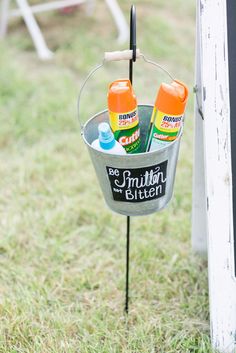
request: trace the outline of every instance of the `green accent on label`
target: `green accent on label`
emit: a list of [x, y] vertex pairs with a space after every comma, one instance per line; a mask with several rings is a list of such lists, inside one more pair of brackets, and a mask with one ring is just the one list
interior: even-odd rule
[[[174, 140], [176, 138], [168, 139], [168, 137], [175, 137], [177, 136], [179, 131], [171, 132], [166, 132], [159, 129], [155, 126], [153, 127], [152, 138], [153, 138], [161, 140], [167, 140], [165, 141], [170, 142]], [[159, 136], [159, 137], [157, 136], [158, 134]]]
[[117, 141], [124, 147], [127, 153], [138, 153], [141, 145], [140, 136], [140, 130], [138, 125], [136, 125], [136, 126], [130, 129], [124, 130], [118, 130], [114, 132], [114, 136]]

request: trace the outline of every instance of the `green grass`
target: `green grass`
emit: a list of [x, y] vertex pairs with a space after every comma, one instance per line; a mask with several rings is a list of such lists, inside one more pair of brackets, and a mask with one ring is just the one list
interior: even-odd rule
[[[131, 296], [129, 317], [124, 316], [125, 236], [126, 228], [125, 217], [114, 214], [105, 205], [87, 151], [80, 137], [79, 127], [76, 118], [76, 101], [79, 88], [88, 71], [101, 61], [104, 50], [124, 49], [115, 43], [115, 27], [104, 4], [97, 2], [95, 14], [88, 19], [82, 10], [70, 16], [63, 16], [53, 13], [38, 17], [49, 45], [55, 52], [54, 60], [48, 63], [40, 62], [37, 58], [30, 39], [21, 21], [12, 22], [9, 29], [8, 40], [0, 45], [0, 115], [1, 119], [0, 140], [0, 234], [0, 353], [7, 353], [122, 353], [188, 353], [210, 353], [207, 275], [206, 261], [193, 255], [191, 251], [191, 197], [193, 118], [193, 97], [191, 91], [194, 81], [194, 1], [176, 0], [169, 2], [162, 0], [143, 1], [137, 0], [138, 30], [138, 45], [149, 58], [157, 60], [190, 86], [190, 93], [185, 132], [182, 141], [173, 200], [166, 210], [149, 216], [131, 219]], [[82, 98], [82, 117], [84, 121], [92, 114], [105, 107], [107, 84], [113, 79], [127, 74], [127, 62], [108, 66], [92, 80]], [[143, 102], [153, 102], [158, 86], [166, 77], [159, 71], [141, 62], [135, 65], [135, 87], [139, 100]], [[130, 3], [124, 0], [120, 4], [128, 16]]]

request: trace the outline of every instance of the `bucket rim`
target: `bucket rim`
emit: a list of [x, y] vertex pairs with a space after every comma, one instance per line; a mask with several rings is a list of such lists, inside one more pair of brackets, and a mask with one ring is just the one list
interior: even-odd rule
[[[167, 150], [170, 146], [172, 146], [180, 140], [182, 136], [183, 132], [183, 126], [182, 126], [179, 134], [176, 139], [168, 144], [169, 145], [164, 146], [157, 150], [145, 152], [130, 154], [120, 155], [99, 151], [100, 152], [104, 154], [108, 154], [114, 156], [118, 156], [122, 158], [126, 158], [126, 157], [130, 158], [134, 158], [138, 156], [147, 155], [147, 154], [150, 155], [154, 154], [158, 151], [163, 151]], [[108, 113], [108, 109], [105, 109], [95, 114], [89, 119], [86, 122], [83, 126], [83, 128], [81, 134], [82, 137], [86, 145], [93, 150], [98, 152], [98, 150], [93, 147], [92, 146], [86, 139], [84, 135], [84, 131], [86, 128], [86, 127], [90, 122], [91, 121], [98, 116], [105, 113]], [[152, 107], [153, 109], [154, 105], [152, 104], [138, 104], [138, 107]]]

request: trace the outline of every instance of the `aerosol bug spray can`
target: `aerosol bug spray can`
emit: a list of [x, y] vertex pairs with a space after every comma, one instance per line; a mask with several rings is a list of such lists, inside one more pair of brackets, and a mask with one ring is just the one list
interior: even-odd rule
[[175, 140], [183, 124], [184, 114], [188, 96], [188, 90], [187, 86], [183, 83], [179, 81], [175, 80], [170, 84], [162, 83], [157, 95], [151, 119], [150, 127], [147, 140], [146, 141], [146, 151], [156, 150], [162, 147]]
[[115, 138], [125, 149], [127, 153], [138, 153], [140, 149], [140, 135], [139, 120], [137, 110], [137, 101], [130, 80], [126, 79], [121, 79], [113, 82], [109, 85], [108, 98], [108, 105], [110, 124], [112, 130], [114, 134]]

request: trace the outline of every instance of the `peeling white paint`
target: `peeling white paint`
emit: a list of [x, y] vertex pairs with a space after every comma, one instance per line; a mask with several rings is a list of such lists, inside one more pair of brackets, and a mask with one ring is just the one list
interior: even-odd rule
[[202, 1], [198, 0], [197, 5], [200, 10], [199, 29], [202, 42], [201, 53], [202, 84], [205, 89], [205, 98], [203, 102], [205, 154], [206, 192], [209, 202], [209, 207], [207, 213], [208, 247], [208, 263], [211, 333], [213, 346], [221, 352], [231, 353], [236, 352], [235, 336], [236, 330], [236, 283], [233, 271], [234, 264], [233, 241], [232, 191], [231, 151], [230, 140], [230, 112], [228, 70], [227, 25], [226, 0], [208, 0]]

